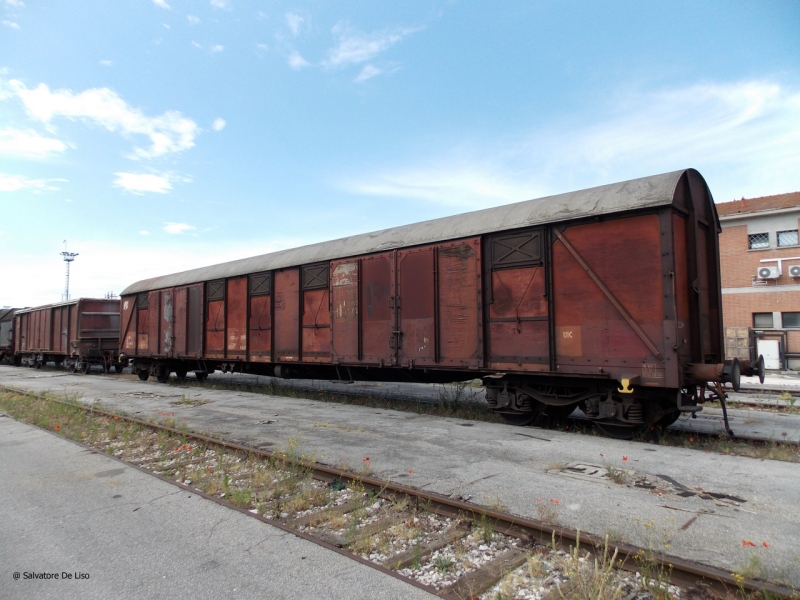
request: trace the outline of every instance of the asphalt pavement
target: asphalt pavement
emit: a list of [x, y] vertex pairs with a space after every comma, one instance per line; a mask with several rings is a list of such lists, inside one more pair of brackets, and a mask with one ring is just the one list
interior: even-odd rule
[[[761, 575], [800, 584], [800, 464], [759, 459], [527, 427], [526, 428], [303, 399], [189, 386], [178, 386], [98, 375], [81, 376], [64, 372], [0, 367], [0, 383], [34, 391], [48, 391], [148, 419], [167, 411], [198, 432], [218, 432], [229, 440], [266, 449], [286, 447], [290, 438], [299, 443], [299, 451], [324, 463], [359, 470], [368, 460], [373, 475], [487, 505], [502, 506], [518, 514], [649, 547], [655, 550], [741, 573], [756, 564]], [[591, 477], [581, 466], [596, 466], [607, 476]], [[607, 474], [622, 473], [619, 484]]]
[[106, 456], [39, 429], [2, 416], [0, 420], [0, 593], [2, 600], [90, 599], [251, 599], [258, 598], [421, 599], [434, 597], [422, 590], [320, 546], [177, 487]]

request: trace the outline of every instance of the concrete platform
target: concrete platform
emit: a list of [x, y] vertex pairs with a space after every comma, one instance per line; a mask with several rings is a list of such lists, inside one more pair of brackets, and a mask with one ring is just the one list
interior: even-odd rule
[[[42, 430], [2, 416], [0, 424], [0, 597], [4, 600], [55, 599], [146, 599], [150, 598], [199, 599], [306, 598], [421, 599], [434, 597], [419, 589], [317, 545], [236, 512]], [[59, 579], [25, 579], [26, 574], [57, 574]]]
[[[167, 410], [193, 430], [221, 432], [227, 439], [267, 449], [285, 446], [291, 437], [300, 442], [300, 451], [325, 463], [361, 469], [367, 456], [374, 475], [488, 505], [502, 505], [515, 513], [646, 546], [661, 552], [711, 564], [735, 573], [759, 560], [762, 575], [800, 584], [800, 464], [755, 459], [533, 428], [524, 428], [285, 397], [184, 386], [172, 386], [110, 376], [80, 376], [62, 372], [0, 367], [0, 383], [35, 391], [52, 391], [146, 418]], [[612, 467], [626, 474], [629, 482], [642, 479], [659, 484], [658, 488], [617, 484], [607, 478], [576, 477], [570, 470], [576, 463]], [[187, 401], [204, 401], [193, 407]], [[742, 544], [751, 540], [757, 547]]]

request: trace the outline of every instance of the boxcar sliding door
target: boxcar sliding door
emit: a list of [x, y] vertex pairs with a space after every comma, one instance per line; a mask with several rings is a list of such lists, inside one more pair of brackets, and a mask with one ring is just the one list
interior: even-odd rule
[[486, 309], [488, 366], [497, 369], [512, 369], [524, 366], [529, 370], [539, 364], [542, 370], [549, 369], [550, 357], [549, 308], [548, 309], [543, 229], [535, 229], [500, 234], [486, 238], [484, 272]]

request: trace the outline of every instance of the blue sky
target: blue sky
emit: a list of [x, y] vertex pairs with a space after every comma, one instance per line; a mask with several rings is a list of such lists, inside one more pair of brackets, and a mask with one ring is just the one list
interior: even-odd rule
[[71, 271], [71, 296], [101, 296], [143, 278], [323, 240], [688, 167], [700, 169], [717, 201], [800, 191], [800, 1], [749, 2], [441, 2], [246, 2], [242, 0], [136, 0], [51, 2], [0, 0], [0, 305], [36, 305], [60, 300], [63, 287], [63, 239], [78, 256]]

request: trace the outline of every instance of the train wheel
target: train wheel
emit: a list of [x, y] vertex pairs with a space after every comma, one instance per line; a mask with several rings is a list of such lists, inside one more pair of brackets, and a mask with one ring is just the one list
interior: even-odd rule
[[137, 372], [138, 378], [142, 381], [147, 381], [149, 378], [149, 371], [147, 370], [138, 370]]
[[195, 371], [195, 376], [198, 382], [205, 382], [208, 376], [208, 373], [204, 371]]
[[158, 367], [156, 371], [156, 378], [159, 383], [167, 383], [170, 375], [170, 371], [165, 367]]
[[666, 428], [668, 427], [677, 421], [681, 415], [681, 411], [673, 411], [675, 412], [668, 413], [657, 420], [655, 424], [657, 427]]
[[516, 426], [525, 426], [530, 424], [538, 417], [539, 413], [538, 411], [529, 411], [522, 413], [498, 413], [506, 423]]
[[124, 367], [125, 366], [121, 363], [115, 363], [114, 365], [114, 369], [116, 373], [120, 373], [123, 371]]
[[89, 362], [87, 361], [81, 361], [80, 365], [79, 366], [80, 371], [84, 374], [88, 374], [90, 370], [91, 366]]
[[605, 436], [613, 439], [628, 440], [632, 439], [646, 430], [647, 426], [644, 424], [631, 425], [606, 423], [595, 422], [595, 426], [600, 433]]
[[71, 373], [73, 373], [77, 372], [77, 363], [73, 361], [70, 363], [68, 368]]
[[186, 369], [179, 369], [174, 372], [180, 381], [186, 381], [188, 370]]

